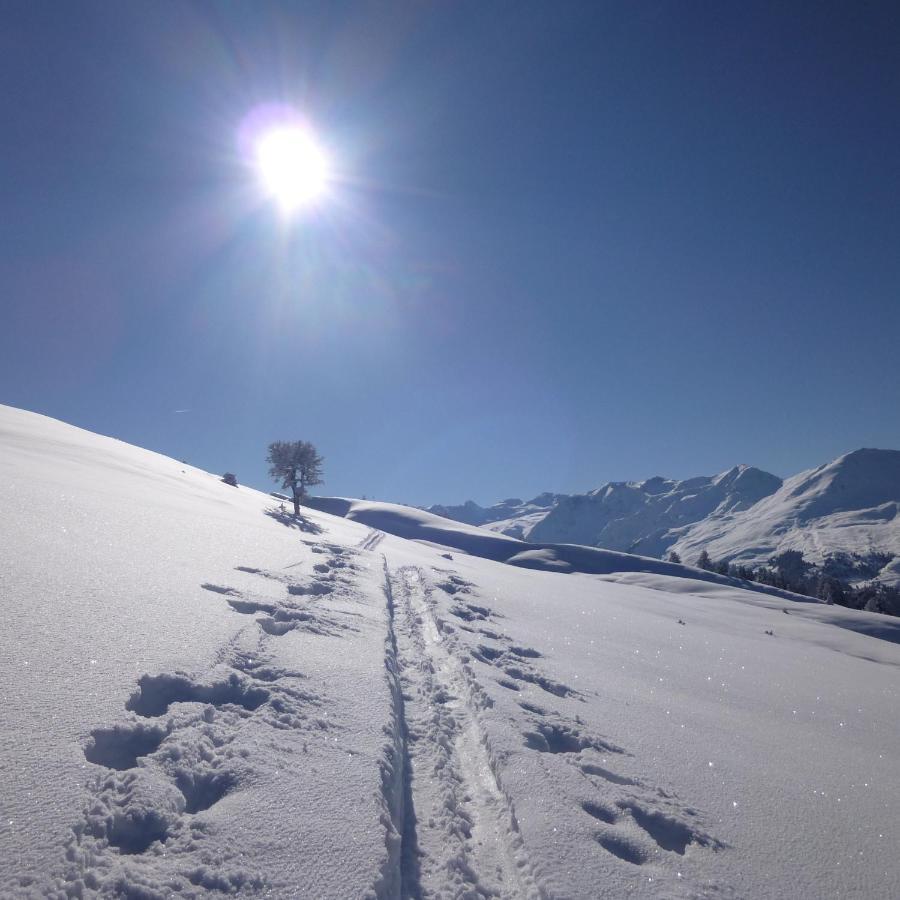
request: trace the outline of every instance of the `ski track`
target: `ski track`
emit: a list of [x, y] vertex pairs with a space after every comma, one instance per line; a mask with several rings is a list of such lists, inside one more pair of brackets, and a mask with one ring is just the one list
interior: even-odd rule
[[357, 545], [357, 549], [373, 551], [384, 538], [386, 533], [376, 529], [371, 529], [365, 538]]
[[[173, 862], [167, 885], [181, 894], [273, 892], [269, 877], [235, 848], [216, 850], [216, 865], [207, 865], [208, 826], [201, 814], [256, 777], [256, 764], [243, 739], [247, 726], [271, 728], [274, 748], [315, 740], [340, 727], [326, 695], [310, 690], [303, 674], [272, 664], [272, 644], [294, 629], [333, 637], [356, 629], [353, 612], [322, 601], [352, 598], [359, 551], [373, 552], [386, 535], [374, 528], [354, 550], [310, 541], [310, 573], [304, 577], [238, 565], [235, 570], [284, 585], [282, 598], [262, 597], [223, 585], [201, 584], [249, 622], [222, 645], [207, 671], [144, 673], [125, 705], [126, 720], [92, 729], [83, 751], [88, 763], [102, 768], [89, 787], [90, 799], [66, 849], [66, 862], [53, 878], [54, 896], [142, 896], [153, 882], [161, 855]], [[441, 569], [434, 584], [420, 567], [406, 564], [392, 571], [382, 553], [386, 607], [385, 665], [393, 702], [381, 766], [386, 857], [372, 892], [379, 900], [519, 900], [541, 900], [554, 891], [537, 879], [538, 867], [528, 857], [511, 798], [504, 788], [482, 717], [495, 705], [479, 681], [478, 663], [497, 673], [499, 685], [518, 691], [520, 685], [532, 685], [558, 697], [580, 699], [577, 691], [546, 678], [535, 664], [542, 654], [493, 629], [493, 611], [475, 601], [474, 585]], [[653, 858], [648, 836], [659, 849], [683, 855], [688, 844], [723, 846], [696, 828], [674, 802], [639, 796], [644, 785], [588, 761], [581, 753], [623, 754], [624, 749], [557, 718], [524, 699], [518, 704], [528, 716], [522, 738], [528, 751], [577, 762], [578, 771], [593, 784], [630, 788], [627, 794], [583, 799], [580, 807], [594, 826], [593, 840], [613, 856], [638, 867]], [[442, 617], [433, 590], [446, 593], [453, 625]], [[453, 637], [457, 628], [472, 635], [474, 647]]]
[[532, 875], [512, 806], [499, 783], [478, 711], [490, 703], [462, 662], [448, 646], [433, 615], [428, 582], [420, 569], [407, 565], [392, 573], [384, 559], [385, 585], [392, 638], [388, 646], [395, 657], [387, 666], [399, 679], [401, 708], [395, 718], [404, 765], [396, 767], [405, 784], [395, 794], [405, 796], [395, 826], [403, 841], [398, 859], [401, 898], [498, 898], [502, 900], [542, 897]]

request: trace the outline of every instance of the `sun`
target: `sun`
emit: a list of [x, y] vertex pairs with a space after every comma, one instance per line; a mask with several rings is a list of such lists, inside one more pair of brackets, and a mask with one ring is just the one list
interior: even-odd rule
[[255, 163], [264, 190], [281, 208], [285, 213], [291, 213], [303, 207], [308, 207], [323, 197], [328, 187], [330, 172], [328, 157], [309, 130], [300, 126], [289, 125], [266, 130], [255, 143]]

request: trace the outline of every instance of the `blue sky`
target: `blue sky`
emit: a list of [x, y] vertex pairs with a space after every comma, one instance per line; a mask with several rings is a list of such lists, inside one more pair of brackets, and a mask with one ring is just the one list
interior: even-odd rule
[[[785, 476], [859, 446], [900, 447], [900, 8], [895, 3], [570, 2], [309, 3], [29, 2], [5, 3], [0, 46], [0, 184], [4, 214], [0, 222], [0, 399], [266, 487], [265, 448], [272, 439], [312, 439], [326, 458], [324, 492], [426, 504], [589, 489], [607, 480], [711, 473], [745, 461]], [[330, 202], [286, 225], [272, 205], [260, 201], [257, 178], [238, 149], [242, 124], [261, 104], [286, 103], [313, 121], [339, 172]]]

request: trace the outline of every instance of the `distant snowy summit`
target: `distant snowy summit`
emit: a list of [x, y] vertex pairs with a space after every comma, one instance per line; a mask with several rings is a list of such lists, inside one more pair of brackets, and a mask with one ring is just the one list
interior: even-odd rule
[[610, 482], [591, 492], [576, 495], [542, 494], [526, 503], [514, 498], [484, 509], [471, 501], [461, 506], [431, 506], [430, 512], [530, 541], [579, 544], [660, 557], [673, 550], [690, 563], [705, 549], [713, 559], [751, 566], [765, 565], [772, 556], [786, 550], [799, 550], [810, 563], [843, 566], [843, 576], [851, 581], [877, 577], [889, 584], [900, 584], [900, 451], [862, 448], [786, 480], [751, 466], [740, 465], [714, 476], [702, 476], [681, 481], [656, 477], [636, 482]]
[[705, 548], [712, 557], [751, 565], [764, 563], [771, 555], [787, 550], [800, 550], [807, 561], [818, 565], [828, 561], [833, 573], [853, 582], [876, 578], [888, 584], [900, 585], [900, 450], [862, 449], [844, 455], [829, 463], [788, 478], [779, 489], [742, 512], [714, 514], [677, 534], [671, 548], [688, 560]]
[[567, 499], [568, 495], [545, 492], [528, 501], [517, 498], [506, 499], [488, 507], [483, 507], [470, 500], [461, 505], [451, 506], [434, 505], [427, 508], [426, 512], [471, 525], [486, 526], [491, 530], [518, 538], [524, 537], [525, 532], [542, 519], [562, 500]]

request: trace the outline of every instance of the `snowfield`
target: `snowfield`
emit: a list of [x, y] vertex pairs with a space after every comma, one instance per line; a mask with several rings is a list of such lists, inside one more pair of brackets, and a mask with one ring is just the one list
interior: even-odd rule
[[743, 588], [735, 581], [650, 559], [565, 545], [532, 544], [389, 504], [323, 499], [294, 521], [272, 497], [164, 457], [30, 413], [0, 406], [1, 592], [5, 612], [0, 648], [3, 725], [0, 735], [0, 896], [68, 897], [485, 898], [892, 898], [898, 896], [900, 620]]

